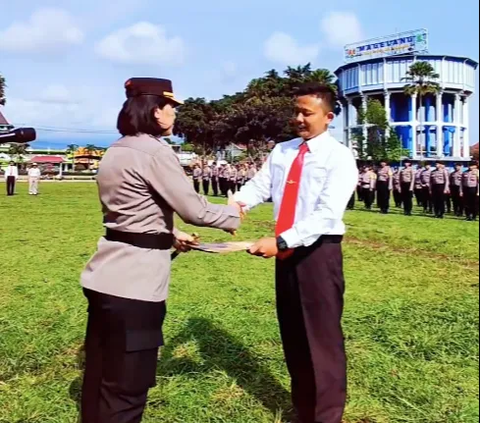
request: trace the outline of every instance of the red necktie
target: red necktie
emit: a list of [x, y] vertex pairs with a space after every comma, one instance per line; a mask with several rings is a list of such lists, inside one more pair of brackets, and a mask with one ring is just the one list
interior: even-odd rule
[[[309, 151], [307, 143], [303, 143], [300, 147], [299, 153], [292, 165], [287, 180], [277, 223], [276, 228], [276, 236], [279, 236], [293, 227], [295, 222], [296, 210], [300, 188], [301, 179], [306, 153]], [[293, 250], [289, 250], [279, 253], [278, 258], [283, 260], [289, 257], [293, 254]]]

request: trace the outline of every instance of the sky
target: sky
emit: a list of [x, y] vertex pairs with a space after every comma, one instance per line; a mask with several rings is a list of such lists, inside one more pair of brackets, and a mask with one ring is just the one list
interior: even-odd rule
[[[72, 143], [83, 145], [90, 143], [106, 146], [116, 139], [116, 118], [124, 99], [124, 82], [132, 76], [150, 76], [173, 79], [175, 93], [179, 98], [200, 97], [214, 99], [243, 89], [250, 80], [273, 68], [280, 70], [310, 62], [316, 67], [328, 68], [333, 71], [343, 63], [343, 46], [347, 43], [424, 27], [430, 31], [430, 53], [460, 55], [479, 60], [479, 5], [477, 0], [463, 0], [458, 3], [444, 0], [404, 0], [400, 2], [377, 0], [339, 0], [332, 2], [317, 0], [290, 1], [258, 0], [227, 1], [223, 0], [185, 0], [179, 1], [133, 0], [0, 0], [0, 5], [8, 5], [0, 15], [0, 72], [7, 80], [7, 105], [2, 111], [15, 126], [27, 125], [39, 128], [37, 146], [54, 148]], [[478, 95], [473, 99], [471, 133], [472, 141], [478, 141]], [[341, 122], [337, 122], [337, 135], [341, 137]]]

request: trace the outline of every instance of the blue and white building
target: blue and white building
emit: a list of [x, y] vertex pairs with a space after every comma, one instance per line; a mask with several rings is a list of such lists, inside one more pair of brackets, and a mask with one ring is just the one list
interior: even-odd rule
[[[390, 124], [397, 132], [402, 141], [404, 148], [410, 152], [410, 157], [415, 160], [436, 159], [440, 158], [447, 161], [470, 161], [470, 98], [475, 92], [477, 62], [469, 58], [443, 55], [432, 55], [425, 53], [428, 49], [428, 35], [425, 29], [346, 46], [346, 63], [335, 72], [338, 77], [344, 112], [344, 143], [355, 150], [355, 142], [352, 136], [353, 131], [363, 130], [365, 135], [368, 125], [357, 126], [357, 112], [360, 107], [366, 108], [369, 99], [378, 99], [385, 107]], [[429, 62], [440, 76], [438, 82], [441, 88], [439, 95], [428, 95], [420, 102], [416, 95], [407, 96], [403, 91], [406, 84], [404, 79], [411, 65], [417, 61]]]

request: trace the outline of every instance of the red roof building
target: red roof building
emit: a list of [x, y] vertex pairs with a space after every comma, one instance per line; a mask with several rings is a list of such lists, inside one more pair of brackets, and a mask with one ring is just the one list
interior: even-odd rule
[[30, 161], [31, 163], [44, 164], [61, 164], [65, 162], [64, 158], [60, 156], [34, 156]]

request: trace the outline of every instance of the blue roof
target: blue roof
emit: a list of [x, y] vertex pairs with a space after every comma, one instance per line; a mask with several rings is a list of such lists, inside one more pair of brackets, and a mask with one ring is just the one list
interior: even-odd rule
[[397, 60], [403, 58], [431, 59], [436, 60], [445, 58], [450, 59], [457, 61], [467, 62], [473, 67], [477, 70], [479, 63], [472, 59], [465, 57], [460, 56], [444, 55], [418, 54], [407, 54], [405, 55], [401, 55], [384, 57], [366, 60], [360, 60], [356, 62], [349, 63], [341, 66], [334, 72], [337, 76], [342, 71], [348, 69], [352, 67], [358, 66], [358, 64], [364, 64], [381, 62], [385, 60], [390, 61]]

